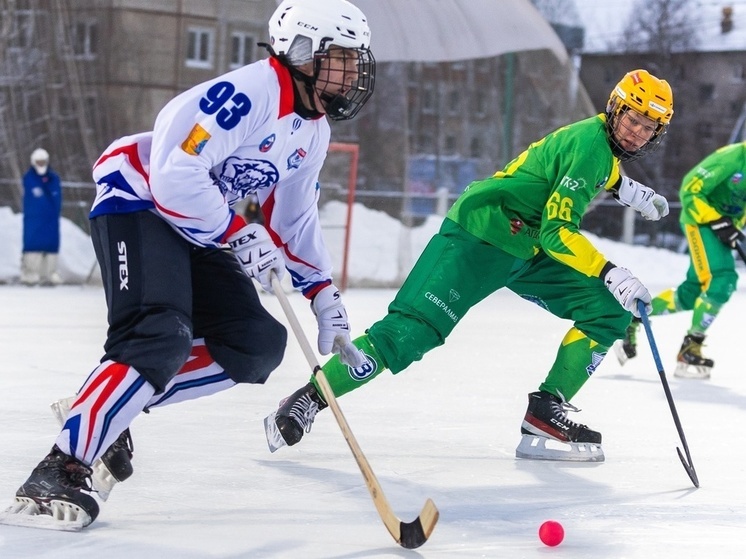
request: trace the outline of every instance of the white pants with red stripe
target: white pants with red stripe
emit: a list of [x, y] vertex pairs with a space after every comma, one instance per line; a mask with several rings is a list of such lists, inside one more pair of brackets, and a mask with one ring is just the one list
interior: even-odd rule
[[90, 465], [104, 453], [107, 449], [143, 410], [175, 403], [210, 395], [232, 387], [236, 384], [211, 357], [205, 345], [204, 339], [195, 339], [189, 359], [163, 392], [156, 395], [155, 390], [133, 367], [112, 361], [104, 361], [92, 372], [76, 396], [62, 430], [55, 442], [62, 451]]

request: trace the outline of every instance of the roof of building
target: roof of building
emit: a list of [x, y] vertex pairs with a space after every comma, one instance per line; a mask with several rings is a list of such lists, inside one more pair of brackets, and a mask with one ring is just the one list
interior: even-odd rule
[[353, 0], [354, 4], [361, 9], [368, 19], [372, 31], [371, 49], [378, 61], [416, 61], [425, 62], [462, 60], [496, 56], [509, 52], [550, 49], [561, 62], [567, 61], [567, 53], [561, 41], [548, 23], [528, 0]]

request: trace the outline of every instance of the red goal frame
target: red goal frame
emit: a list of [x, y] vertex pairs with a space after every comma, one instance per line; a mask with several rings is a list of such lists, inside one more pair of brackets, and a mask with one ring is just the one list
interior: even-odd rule
[[348, 282], [348, 267], [350, 248], [350, 241], [352, 218], [352, 213], [355, 200], [359, 157], [359, 145], [355, 143], [330, 142], [329, 147], [329, 152], [344, 153], [349, 155], [349, 164], [347, 180], [347, 212], [345, 222], [345, 227], [343, 253], [342, 266], [340, 284], [340, 290], [345, 292]]

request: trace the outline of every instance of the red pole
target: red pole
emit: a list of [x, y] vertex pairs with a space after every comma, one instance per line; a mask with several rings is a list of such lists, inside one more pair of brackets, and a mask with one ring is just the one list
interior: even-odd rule
[[341, 281], [340, 290], [345, 291], [347, 286], [348, 278], [348, 261], [350, 249], [350, 240], [352, 217], [352, 212], [355, 199], [355, 194], [359, 154], [359, 144], [338, 143], [332, 142], [329, 149], [332, 151], [344, 152], [350, 154], [350, 166], [348, 176], [347, 214], [346, 218]]

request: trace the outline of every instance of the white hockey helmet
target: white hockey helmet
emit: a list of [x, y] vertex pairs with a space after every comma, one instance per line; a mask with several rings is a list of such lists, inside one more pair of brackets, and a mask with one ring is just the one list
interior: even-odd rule
[[277, 55], [284, 55], [292, 65], [299, 65], [312, 61], [315, 54], [327, 51], [330, 45], [353, 49], [370, 49], [370, 31], [366, 17], [357, 7], [345, 0], [284, 0], [278, 7], [270, 19], [268, 27], [271, 47]]
[[[354, 118], [373, 93], [375, 80], [375, 60], [370, 49], [370, 30], [365, 15], [356, 7], [346, 0], [283, 0], [269, 21], [270, 52], [288, 65], [292, 75], [304, 83], [310, 98], [314, 97], [314, 91], [318, 94], [325, 113], [331, 120], [348, 120]], [[348, 67], [349, 60], [354, 60], [356, 70], [350, 84], [350, 69], [333, 78], [327, 74], [322, 78], [322, 66], [329, 67], [334, 60], [340, 67]], [[298, 67], [313, 62], [313, 76], [302, 72]]]

